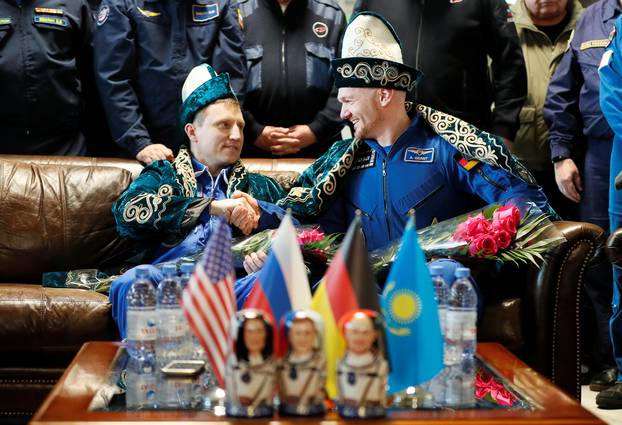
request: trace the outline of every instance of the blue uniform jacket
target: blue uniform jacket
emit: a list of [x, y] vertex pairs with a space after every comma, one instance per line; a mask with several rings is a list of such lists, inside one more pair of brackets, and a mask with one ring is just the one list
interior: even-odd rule
[[209, 63], [218, 72], [229, 72], [232, 87], [239, 96], [243, 93], [246, 70], [245, 58], [242, 43], [242, 33], [237, 16], [237, 8], [232, 0], [103, 0], [97, 15], [97, 27], [94, 39], [97, 82], [113, 137], [119, 145], [135, 155], [151, 143], [162, 143], [174, 149], [178, 149], [184, 139], [178, 122], [181, 88], [186, 77], [193, 67], [202, 63]]
[[617, 0], [602, 0], [588, 7], [578, 21], [568, 49], [550, 81], [544, 108], [544, 117], [549, 127], [549, 137], [552, 157], [560, 156], [569, 157], [572, 152], [576, 137], [582, 132], [588, 139], [609, 140], [613, 139], [613, 134], [602, 114], [599, 103], [599, 85], [598, 66], [604, 50], [607, 45], [616, 18], [622, 10]]
[[362, 225], [369, 250], [380, 248], [401, 237], [411, 209], [415, 209], [417, 228], [429, 226], [435, 218], [440, 221], [471, 211], [481, 205], [481, 197], [487, 204], [514, 198], [520, 198], [533, 201], [544, 211], [548, 211], [548, 201], [539, 186], [530, 185], [505, 171], [484, 163], [463, 161], [464, 165], [460, 164], [461, 154], [452, 146], [437, 134], [417, 114], [409, 127], [389, 149], [382, 148], [375, 140], [365, 140], [370, 149], [361, 149], [354, 160], [349, 177], [342, 190], [330, 208], [319, 221], [327, 232], [345, 232], [357, 209], [362, 212]]
[[613, 129], [619, 141], [622, 131], [622, 28], [622, 17], [615, 22], [615, 37], [603, 56], [599, 72], [601, 78], [600, 95], [600, 102], [604, 116], [607, 118], [608, 122]]

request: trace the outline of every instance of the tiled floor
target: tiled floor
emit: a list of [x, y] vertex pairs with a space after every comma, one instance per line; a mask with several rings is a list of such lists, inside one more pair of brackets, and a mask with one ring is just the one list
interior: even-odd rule
[[581, 399], [581, 403], [583, 407], [587, 409], [600, 418], [609, 424], [614, 425], [622, 425], [622, 409], [616, 410], [608, 410], [598, 409], [595, 402], [597, 392], [590, 391], [589, 386], [582, 386]]

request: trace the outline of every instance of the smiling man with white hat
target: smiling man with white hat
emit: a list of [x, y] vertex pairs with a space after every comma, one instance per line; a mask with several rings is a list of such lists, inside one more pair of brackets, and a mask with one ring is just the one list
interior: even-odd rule
[[329, 151], [302, 174], [297, 185], [279, 205], [286, 203], [298, 214], [315, 214], [327, 232], [344, 232], [358, 210], [362, 212], [362, 225], [369, 250], [384, 246], [402, 235], [410, 210], [417, 210], [417, 226], [422, 227], [472, 210], [479, 205], [472, 200], [480, 198], [479, 204], [502, 202], [515, 197], [531, 200], [544, 210], [550, 210], [546, 198], [524, 166], [517, 161], [505, 147], [501, 138], [480, 130], [464, 121], [422, 105], [416, 105], [416, 113], [412, 119], [407, 115], [406, 92], [413, 90], [422, 75], [418, 70], [403, 63], [401, 43], [392, 26], [381, 16], [372, 12], [364, 12], [354, 16], [345, 31], [340, 58], [331, 62], [342, 110], [341, 118], [351, 121], [355, 139], [336, 142]]

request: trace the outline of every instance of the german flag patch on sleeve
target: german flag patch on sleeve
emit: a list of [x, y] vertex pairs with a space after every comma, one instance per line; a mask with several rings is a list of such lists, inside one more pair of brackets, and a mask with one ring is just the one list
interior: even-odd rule
[[466, 170], [469, 171], [471, 170], [479, 164], [480, 164], [480, 161], [473, 159], [468, 159], [459, 154], [455, 157], [459, 165]]

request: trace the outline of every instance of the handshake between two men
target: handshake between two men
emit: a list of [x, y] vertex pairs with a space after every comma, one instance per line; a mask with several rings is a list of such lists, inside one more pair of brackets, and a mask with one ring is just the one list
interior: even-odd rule
[[251, 234], [258, 226], [261, 210], [257, 200], [250, 195], [240, 191], [235, 191], [230, 198], [225, 199], [213, 200], [210, 205], [210, 214], [217, 215], [226, 219], [228, 223], [237, 227], [245, 235]]

